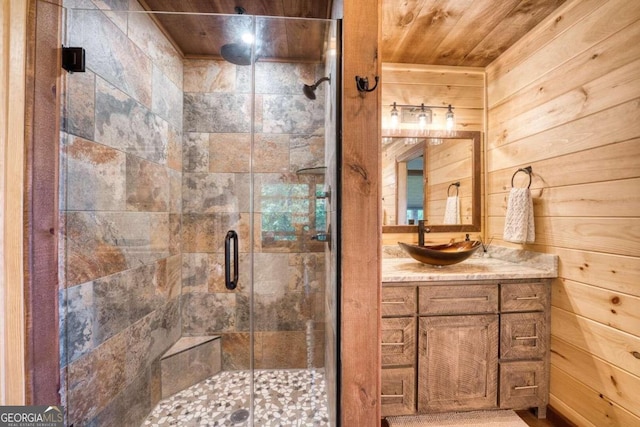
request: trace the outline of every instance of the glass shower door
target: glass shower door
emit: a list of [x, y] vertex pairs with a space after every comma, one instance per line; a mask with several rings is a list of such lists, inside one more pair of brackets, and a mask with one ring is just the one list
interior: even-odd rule
[[[61, 137], [61, 219], [64, 238], [61, 242], [61, 365], [69, 425], [142, 425], [197, 422], [242, 425], [330, 425], [335, 418], [335, 392], [327, 399], [327, 389], [336, 390], [336, 316], [335, 243], [322, 241], [332, 221], [331, 183], [335, 181], [336, 59], [328, 50], [336, 40], [336, 22], [237, 15], [150, 14], [129, 1], [134, 10], [94, 9], [72, 8], [79, 2], [66, 2], [67, 45], [86, 49], [86, 72], [65, 75], [66, 90]], [[319, 52], [283, 51], [287, 33], [300, 28], [318, 40]], [[315, 90], [316, 100], [308, 99], [302, 88], [328, 76]], [[183, 37], [192, 41], [192, 53], [179, 50]]]
[[[183, 58], [154, 21], [136, 2], [97, 2], [65, 0], [66, 45], [85, 49], [85, 72], [62, 73], [65, 88], [61, 127], [60, 168], [60, 218], [63, 237], [60, 242], [60, 334], [62, 391], [68, 425], [140, 425], [167, 392], [170, 381], [163, 379], [163, 360], [173, 346], [192, 337], [182, 334], [182, 315], [189, 283], [184, 284], [183, 206], [183, 103], [184, 89]], [[174, 384], [194, 370], [185, 365]]]
[[[224, 57], [207, 55], [194, 59], [184, 58], [183, 131], [182, 220], [182, 288], [181, 301], [182, 337], [219, 336], [219, 371], [196, 387], [197, 398], [192, 397], [185, 399], [189, 408], [197, 408], [200, 400], [206, 401], [203, 419], [209, 422], [228, 422], [253, 426], [253, 379], [252, 293], [253, 281], [252, 168], [254, 115], [253, 74], [253, 48], [250, 42], [255, 36], [255, 18], [248, 15], [201, 15], [189, 17], [191, 25], [212, 36]], [[155, 419], [162, 419], [165, 413], [160, 411]], [[205, 52], [210, 46], [202, 45], [199, 49]], [[173, 401], [167, 408], [173, 408], [177, 402]]]
[[[328, 138], [334, 146], [335, 140], [326, 129], [326, 114], [331, 103], [329, 95], [336, 82], [331, 82], [332, 69], [323, 46], [327, 46], [332, 23], [325, 21], [257, 17], [256, 22], [256, 39], [262, 42], [256, 46], [256, 61], [254, 69], [255, 115], [253, 138], [252, 180], [254, 197], [253, 292], [254, 384], [255, 417], [256, 425], [329, 425], [329, 411], [327, 406], [325, 368], [326, 348], [326, 293], [330, 290], [325, 253], [331, 246], [325, 239], [327, 228], [327, 189], [325, 177], [329, 150], [325, 148]], [[303, 28], [308, 38], [318, 38], [317, 51], [285, 50], [283, 38], [289, 33]], [[310, 99], [303, 89], [321, 80]]]

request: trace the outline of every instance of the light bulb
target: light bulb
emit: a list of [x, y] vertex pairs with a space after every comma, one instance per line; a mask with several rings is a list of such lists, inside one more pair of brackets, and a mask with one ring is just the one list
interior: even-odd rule
[[424, 105], [422, 103], [420, 112], [418, 116], [418, 121], [420, 130], [425, 130], [427, 126], [428, 123], [426, 111]]
[[418, 114], [418, 125], [420, 128], [420, 130], [426, 130], [428, 125], [431, 123], [431, 109], [427, 108], [425, 108], [424, 104], [420, 104], [420, 114]]
[[246, 32], [241, 35], [241, 38], [244, 43], [251, 45], [254, 42], [255, 38], [253, 34], [248, 32]]
[[394, 101], [393, 106], [393, 107], [390, 113], [391, 119], [391, 127], [395, 129], [396, 128], [398, 127], [399, 123], [399, 115], [398, 111], [396, 107], [396, 103]]
[[454, 130], [455, 124], [455, 120], [454, 113], [453, 113], [451, 105], [449, 105], [448, 108], [446, 115], [446, 125], [445, 125], [447, 130], [450, 131]]

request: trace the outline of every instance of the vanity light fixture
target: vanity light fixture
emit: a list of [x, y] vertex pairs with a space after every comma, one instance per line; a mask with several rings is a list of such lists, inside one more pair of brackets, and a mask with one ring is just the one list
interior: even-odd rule
[[389, 106], [391, 106], [390, 114], [391, 118], [391, 126], [393, 129], [397, 129], [400, 123], [418, 123], [420, 130], [426, 130], [427, 126], [433, 123], [433, 109], [446, 109], [445, 118], [445, 126], [446, 130], [451, 131], [455, 129], [455, 119], [453, 111], [454, 107], [452, 105], [444, 106], [430, 106], [423, 103], [419, 105], [398, 104], [395, 102]]

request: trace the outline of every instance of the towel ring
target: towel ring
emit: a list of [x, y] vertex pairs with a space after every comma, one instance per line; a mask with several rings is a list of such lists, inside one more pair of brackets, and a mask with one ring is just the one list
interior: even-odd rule
[[524, 168], [519, 168], [513, 175], [511, 181], [511, 185], [513, 189], [514, 185], [514, 179], [516, 175], [518, 172], [522, 172], [526, 173], [529, 177], [529, 183], [527, 187], [529, 189], [532, 181], [532, 176], [531, 178], [532, 172], [532, 166], [528, 166]]
[[460, 182], [456, 182], [449, 185], [447, 192], [447, 196], [450, 197], [450, 190], [452, 186], [455, 186], [456, 190], [456, 194], [454, 195], [458, 196], [458, 189], [459, 191]]

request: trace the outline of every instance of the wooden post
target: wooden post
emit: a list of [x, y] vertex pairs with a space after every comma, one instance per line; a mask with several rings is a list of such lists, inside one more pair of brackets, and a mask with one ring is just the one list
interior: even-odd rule
[[356, 76], [368, 78], [370, 89], [375, 83], [374, 78], [381, 75], [381, 61], [378, 55], [381, 13], [381, 3], [377, 0], [344, 0], [343, 27], [343, 92], [341, 181], [342, 185], [342, 223], [341, 246], [342, 253], [341, 348], [341, 425], [359, 427], [380, 425], [380, 304], [381, 282], [380, 259], [381, 254], [380, 129], [379, 105], [381, 97], [380, 87], [371, 92], [359, 92], [356, 87]]
[[25, 247], [25, 277], [26, 363], [26, 403], [32, 405], [54, 405], [60, 402], [58, 391], [60, 380], [58, 313], [58, 259], [57, 254], [58, 214], [58, 164], [60, 113], [60, 81], [61, 70], [60, 45], [60, 25], [62, 13], [61, 0], [45, 1], [29, 0], [27, 63], [25, 142]]

